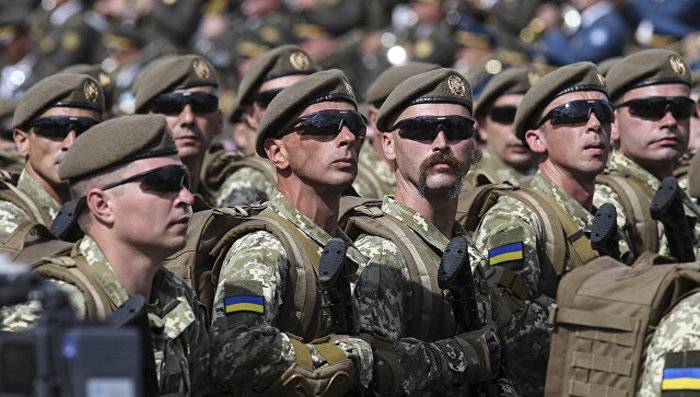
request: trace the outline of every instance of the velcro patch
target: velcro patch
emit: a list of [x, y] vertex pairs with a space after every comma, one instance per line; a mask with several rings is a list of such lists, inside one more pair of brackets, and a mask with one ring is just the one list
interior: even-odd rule
[[224, 306], [224, 313], [229, 314], [240, 312], [248, 312], [264, 314], [265, 306], [264, 297], [262, 294], [262, 286], [260, 282], [249, 281], [242, 285], [225, 285]]
[[488, 250], [488, 254], [489, 264], [493, 266], [493, 265], [497, 265], [502, 263], [514, 261], [521, 261], [524, 257], [524, 247], [523, 242], [517, 242], [515, 243], [507, 244], [496, 247]]
[[684, 352], [668, 353], [665, 357], [665, 365], [663, 373], [662, 388], [663, 396], [685, 396], [700, 395], [700, 351], [688, 351]]

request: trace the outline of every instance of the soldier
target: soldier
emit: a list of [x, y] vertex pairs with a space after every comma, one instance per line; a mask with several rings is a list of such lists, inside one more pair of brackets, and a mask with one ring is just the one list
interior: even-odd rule
[[60, 163], [78, 135], [100, 122], [104, 104], [103, 93], [98, 83], [88, 75], [66, 74], [57, 74], [43, 79], [29, 89], [27, 93], [18, 104], [12, 119], [13, 137], [18, 152], [25, 161], [25, 165], [15, 187], [10, 184], [2, 184], [2, 201], [0, 201], [0, 233], [11, 233], [23, 222], [31, 220], [50, 226], [59, 211], [61, 204], [69, 200], [68, 185], [59, 178], [58, 171]]
[[24, 161], [19, 154], [16, 149], [13, 138], [13, 131], [11, 122], [13, 114], [17, 105], [17, 101], [9, 101], [0, 99], [0, 179], [7, 180], [13, 180], [15, 174], [19, 175], [24, 167]]
[[[402, 392], [411, 395], [462, 395], [473, 384], [492, 380], [501, 375], [500, 347], [493, 323], [497, 308], [492, 305], [489, 287], [479, 263], [482, 259], [470, 242], [471, 265], [474, 270], [474, 285], [466, 286], [475, 290], [478, 301], [479, 317], [465, 329], [458, 321], [437, 282], [438, 266], [450, 239], [466, 232], [455, 220], [458, 193], [470, 164], [479, 149], [474, 141], [475, 121], [471, 118], [472, 108], [471, 90], [465, 79], [452, 69], [438, 69], [412, 76], [396, 87], [380, 108], [377, 119], [385, 154], [395, 172], [397, 182], [396, 196], [385, 196], [381, 205], [381, 215], [350, 217], [346, 230], [356, 239], [355, 247], [374, 261], [364, 268], [355, 288], [360, 332], [368, 332], [390, 340], [399, 358], [404, 378], [401, 385]], [[497, 395], [515, 395], [514, 387], [504, 381]], [[500, 325], [506, 326], [511, 319], [505, 312]]]
[[360, 152], [358, 168], [358, 175], [353, 185], [356, 192], [362, 197], [371, 197], [380, 198], [393, 192], [396, 184], [394, 173], [384, 158], [383, 154], [381, 133], [377, 130], [376, 123], [378, 110], [395, 87], [408, 78], [418, 74], [439, 68], [439, 65], [419, 62], [410, 62], [404, 65], [391, 67], [383, 72], [369, 87], [366, 94], [368, 127], [367, 139]]
[[108, 119], [112, 117], [112, 108], [114, 101], [114, 93], [113, 89], [114, 87], [112, 79], [106, 71], [99, 64], [74, 64], [60, 71], [59, 73], [87, 74], [97, 81], [102, 89], [104, 97], [105, 105], [103, 115], [103, 119]]
[[[582, 62], [560, 68], [540, 78], [525, 95], [515, 116], [514, 127], [516, 136], [525, 142], [538, 157], [538, 171], [529, 184], [528, 194], [503, 195], [484, 215], [475, 233], [475, 243], [481, 252], [489, 256], [487, 273], [491, 281], [498, 284], [498, 290], [511, 305], [514, 320], [504, 332], [513, 357], [513, 374], [525, 395], [542, 395], [552, 326], [547, 323], [550, 306], [555, 301], [556, 287], [562, 274], [574, 267], [580, 266], [596, 256], [585, 233], [591, 229], [595, 176], [604, 169], [607, 157], [613, 111], [607, 97], [603, 78], [592, 63]], [[564, 238], [551, 241], [563, 233]], [[550, 228], [552, 222], [558, 225]]]
[[626, 41], [626, 25], [623, 19], [610, 0], [578, 0], [571, 3], [581, 14], [581, 24], [575, 34], [568, 39], [559, 29], [559, 8], [551, 4], [542, 5], [537, 15], [544, 21], [547, 31], [542, 39], [543, 53], [549, 63], [556, 65], [564, 65], [579, 61], [599, 62], [608, 58], [621, 55]]
[[[60, 177], [69, 182], [72, 199], [81, 203], [78, 222], [87, 236], [75, 244], [70, 256], [54, 259], [50, 264], [76, 269], [91, 288], [81, 289], [65, 279], [58, 281], [54, 276], [52, 281], [67, 294], [78, 319], [101, 320], [135, 294], [143, 295], [147, 301], [159, 388], [159, 392], [204, 394], [209, 387], [208, 336], [204, 312], [195, 299], [193, 291], [184, 281], [162, 267], [163, 259], [184, 246], [193, 197], [187, 188], [187, 176], [163, 115], [133, 115], [113, 119], [100, 124], [78, 139], [61, 164]], [[30, 327], [37, 319], [40, 309], [36, 302], [11, 307], [3, 319], [3, 329], [17, 331]], [[53, 278], [39, 266], [36, 271]]]
[[517, 109], [528, 89], [539, 78], [539, 74], [534, 70], [529, 68], [514, 68], [502, 72], [493, 77], [486, 86], [476, 102], [474, 114], [479, 124], [479, 132], [478, 137], [485, 145], [481, 158], [475, 169], [470, 170], [466, 183], [473, 187], [489, 183], [497, 183], [508, 182], [518, 187], [520, 179], [533, 173], [534, 163], [534, 156], [527, 145], [515, 136], [513, 125]]
[[217, 191], [217, 206], [228, 206], [267, 201], [274, 191], [276, 183], [274, 168], [270, 162], [255, 155], [255, 147], [256, 131], [270, 101], [282, 90], [310, 74], [320, 70], [314, 61], [300, 48], [294, 45], [284, 45], [276, 48], [255, 59], [241, 81], [238, 89], [238, 93], [230, 119], [232, 123], [241, 122], [247, 128], [234, 130], [234, 142], [247, 158], [237, 164], [232, 172], [219, 187], [215, 187]]
[[[351, 387], [357, 390], [368, 387], [372, 379], [373, 356], [370, 344], [360, 339], [331, 334], [332, 325], [319, 316], [314, 271], [305, 267], [301, 280], [312, 278], [300, 286], [298, 264], [292, 261], [298, 254], [283, 247], [290, 246], [268, 231], [252, 231], [239, 237], [227, 251], [219, 274], [212, 315], [213, 376], [229, 389], [244, 393], [267, 395], [280, 394], [300, 383], [311, 387], [316, 395], [341, 395]], [[278, 179], [277, 190], [262, 215], [279, 223], [306, 254], [311, 266], [318, 268], [320, 250], [334, 235], [348, 239], [337, 225], [339, 198], [342, 191], [352, 183], [357, 169], [357, 154], [365, 132], [364, 120], [356, 110], [355, 98], [345, 77], [338, 69], [315, 73], [285, 89], [273, 99], [262, 119], [256, 144], [256, 153], [270, 159], [277, 169]], [[349, 247], [347, 257], [355, 267], [367, 260], [354, 247]]]
[[[695, 109], [694, 102], [689, 98], [690, 72], [688, 65], [672, 50], [653, 49], [634, 53], [613, 66], [606, 78], [610, 96], [615, 105], [615, 119], [611, 136], [615, 147], [607, 167], [606, 175], [602, 175], [597, 182], [594, 203], [597, 207], [606, 202], [612, 202], [618, 210], [618, 226], [636, 258], [644, 251], [658, 252], [663, 255], [670, 255], [669, 244], [661, 224], [652, 220], [648, 211], [650, 203], [664, 178], [673, 175], [674, 167], [685, 152], [688, 144], [690, 117]], [[638, 215], [635, 206], [647, 210]]]
[[219, 106], [219, 98], [217, 94], [218, 80], [210, 64], [200, 56], [194, 55], [165, 56], [154, 61], [145, 68], [134, 84], [135, 106], [136, 113], [158, 113], [165, 114], [181, 159], [186, 166], [190, 176], [190, 189], [201, 197], [207, 204], [214, 204], [213, 192], [207, 191], [200, 178], [208, 172], [204, 167], [204, 158], [216, 135], [222, 133], [223, 123], [223, 116]]

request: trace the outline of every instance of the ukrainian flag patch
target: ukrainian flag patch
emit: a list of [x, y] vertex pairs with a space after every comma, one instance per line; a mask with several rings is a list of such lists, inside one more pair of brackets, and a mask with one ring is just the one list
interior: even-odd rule
[[523, 242], [512, 243], [503, 245], [493, 248], [488, 251], [488, 257], [490, 265], [496, 265], [507, 262], [522, 260], [524, 257], [524, 247]]
[[250, 312], [264, 314], [264, 296], [248, 295], [250, 296], [238, 296], [228, 297], [224, 299], [225, 314], [240, 312]]
[[[684, 352], [670, 353], [666, 355], [665, 364], [661, 388], [664, 396], [677, 396], [675, 395], [691, 396], [687, 392], [692, 390], [692, 395], [698, 395], [700, 392], [700, 351], [688, 351]], [[684, 391], [684, 393], [678, 394], [679, 391]]]

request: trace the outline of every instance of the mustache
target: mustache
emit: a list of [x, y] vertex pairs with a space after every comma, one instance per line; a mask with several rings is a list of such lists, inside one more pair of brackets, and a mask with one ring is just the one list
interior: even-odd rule
[[422, 174], [427, 173], [428, 170], [435, 165], [441, 163], [446, 164], [452, 169], [457, 171], [464, 166], [451, 152], [446, 152], [437, 152], [433, 154], [423, 161], [420, 166], [420, 173]]

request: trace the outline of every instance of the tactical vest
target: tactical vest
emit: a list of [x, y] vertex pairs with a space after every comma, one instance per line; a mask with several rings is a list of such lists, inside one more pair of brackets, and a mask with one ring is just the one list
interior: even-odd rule
[[443, 292], [437, 283], [437, 273], [439, 262], [435, 263], [430, 258], [436, 254], [428, 244], [408, 226], [399, 220], [384, 213], [381, 209], [381, 200], [366, 200], [350, 197], [342, 197], [341, 202], [341, 213], [347, 214], [341, 223], [349, 237], [353, 240], [364, 234], [380, 237], [391, 241], [398, 247], [400, 254], [404, 259], [410, 278], [410, 302], [412, 306], [405, 311], [411, 314], [409, 323], [406, 329], [406, 335], [411, 337], [430, 342], [454, 336], [456, 327], [449, 302], [443, 298]]
[[635, 395], [640, 380], [646, 347], [660, 320], [684, 297], [700, 291], [700, 268], [697, 263], [677, 264], [664, 264], [671, 260], [651, 253], [644, 253], [631, 268], [608, 257], [603, 257], [567, 274], [560, 283], [557, 296], [557, 303], [550, 312], [550, 322], [557, 326], [552, 338], [547, 372], [545, 396], [591, 396], [631, 397]]
[[11, 183], [0, 179], [0, 200], [9, 202], [17, 206], [24, 211], [31, 220], [49, 227], [51, 226], [52, 222], [48, 214], [41, 210], [39, 206], [24, 192]]
[[219, 274], [228, 250], [236, 240], [244, 235], [257, 231], [265, 231], [271, 233], [281, 242], [288, 257], [289, 265], [289, 283], [286, 287], [278, 325], [279, 330], [299, 336], [306, 342], [322, 337], [329, 333], [319, 320], [319, 304], [317, 284], [317, 275], [320, 258], [317, 244], [312, 241], [293, 224], [276, 213], [262, 206], [246, 206], [214, 209], [195, 213], [192, 217], [188, 228], [186, 247], [166, 260], [165, 267], [186, 280], [193, 286], [200, 301], [204, 303], [210, 313], [213, 309], [214, 296], [219, 280]]
[[0, 251], [9, 255], [14, 262], [27, 265], [35, 272], [51, 279], [63, 281], [72, 285], [80, 290], [85, 300], [87, 320], [101, 320], [105, 318], [116, 309], [112, 304], [103, 288], [96, 278], [85, 258], [78, 252], [78, 244], [72, 244], [56, 239], [44, 225], [39, 223], [28, 221], [19, 226], [12, 234], [4, 237], [0, 243]]
[[[573, 218], [549, 197], [532, 188], [524, 187], [518, 188], [506, 183], [494, 185], [484, 185], [462, 193], [458, 202], [457, 220], [464, 226], [468, 233], [473, 234], [484, 216], [500, 197], [511, 197], [525, 204], [537, 215], [543, 234], [537, 239], [545, 244], [538, 253], [541, 266], [541, 272], [539, 290], [550, 297], [554, 297], [560, 276], [574, 268], [582, 266], [599, 255], [592, 249], [590, 240], [576, 224]], [[516, 300], [508, 301], [512, 308], [519, 308], [524, 300], [530, 299], [527, 284], [517, 273], [497, 265], [489, 276], [490, 282], [500, 285], [514, 292]], [[567, 262], [571, 263], [571, 268], [567, 267]]]
[[616, 174], [603, 173], [596, 176], [596, 183], [607, 186], [613, 190], [618, 196], [621, 204], [626, 215], [629, 219], [627, 221], [633, 229], [631, 235], [630, 248], [635, 255], [639, 255], [643, 252], [647, 251], [652, 252], [658, 252], [659, 248], [658, 229], [657, 222], [651, 218], [650, 205], [655, 193], [646, 187], [631, 178]]
[[276, 171], [273, 165], [267, 160], [258, 156], [245, 156], [239, 152], [233, 152], [221, 150], [206, 154], [202, 169], [201, 182], [207, 191], [214, 192], [218, 191], [224, 183], [233, 173], [242, 168], [252, 168], [264, 174], [266, 179], [274, 185], [276, 184]]

